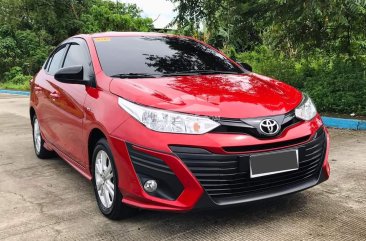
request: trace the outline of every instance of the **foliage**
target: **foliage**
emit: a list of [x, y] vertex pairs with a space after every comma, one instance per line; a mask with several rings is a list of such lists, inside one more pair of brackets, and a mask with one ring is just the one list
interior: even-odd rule
[[[229, 56], [253, 65], [255, 71], [284, 81], [310, 94], [317, 104], [320, 111], [366, 114], [366, 32], [366, 0], [189, 0], [169, 0], [176, 4], [177, 16], [171, 24], [176, 24], [178, 28], [175, 33], [192, 36], [209, 43], [222, 50]], [[0, 88], [9, 88], [28, 89], [30, 77], [35, 74], [53, 48], [68, 37], [76, 34], [109, 31], [149, 31], [153, 28], [151, 19], [141, 17], [141, 10], [135, 5], [109, 0], [0, 0]]]
[[8, 73], [7, 71], [4, 75], [4, 82], [0, 83], [0, 88], [10, 89], [27, 90], [29, 89], [29, 81], [30, 81], [32, 77], [29, 75], [24, 75], [22, 72], [22, 68], [20, 67], [12, 67]]
[[270, 6], [262, 3], [263, 0], [248, 0], [244, 1], [240, 0], [170, 0], [178, 5], [176, 9], [177, 13], [177, 16], [172, 24], [177, 24], [179, 29], [189, 29], [191, 33], [198, 31], [201, 27], [203, 25], [207, 38], [207, 42], [219, 48], [228, 48], [227, 46], [233, 47], [238, 51], [252, 50], [254, 45], [255, 46], [261, 42], [260, 33], [257, 29], [257, 23], [262, 17], [262, 12]]
[[366, 17], [366, 0], [360, 0], [272, 0], [169, 0], [177, 4], [177, 16], [174, 21], [180, 28], [188, 26], [195, 27], [197, 32], [203, 24], [205, 33], [209, 36], [208, 42], [220, 48], [230, 45], [234, 46], [238, 52], [252, 50], [256, 47], [263, 44], [274, 50], [281, 51], [289, 56], [309, 54], [315, 49], [321, 49], [329, 53], [355, 54], [366, 51], [366, 27], [365, 23]]
[[[109, 0], [65, 0], [61, 1], [55, 0], [0, 0], [0, 80], [7, 81], [13, 86], [17, 83], [21, 85], [28, 76], [36, 73], [54, 47], [70, 36], [81, 33], [85, 33], [109, 31], [149, 31], [152, 27], [152, 19], [141, 17], [141, 11], [136, 5], [117, 2]], [[16, 78], [10, 78], [4, 75], [13, 71], [15, 66], [20, 75]]]
[[365, 46], [366, 28], [365, 24], [366, 14], [366, 1], [362, 0], [312, 0], [306, 1], [296, 0], [292, 1], [278, 0], [272, 3], [271, 11], [266, 13], [265, 31], [262, 36], [265, 44], [274, 49], [282, 51], [290, 55], [308, 53], [315, 49], [321, 49], [329, 53], [339, 53], [351, 55], [360, 51], [366, 52]]
[[30, 86], [29, 88], [29, 80], [27, 84], [27, 82], [25, 82], [22, 84], [15, 84], [11, 82], [0, 82], [0, 89], [4, 89], [17, 90], [29, 90]]
[[249, 62], [253, 67], [255, 72], [274, 77], [290, 84], [302, 90], [310, 95], [314, 100], [317, 105], [319, 111], [323, 112], [346, 113], [355, 113], [361, 115], [366, 115], [366, 76], [366, 62], [364, 58], [350, 57], [346, 55], [340, 56], [334, 55], [330, 56], [320, 52], [307, 57], [297, 58], [289, 58], [285, 55], [271, 51], [268, 47], [260, 46], [253, 51], [239, 54], [237, 57], [241, 62]]
[[83, 33], [89, 33], [98, 32], [119, 30], [128, 31], [149, 31], [152, 27], [152, 19], [140, 17], [140, 10], [134, 5], [126, 5], [122, 3], [115, 4], [114, 2], [106, 1], [102, 1], [97, 4], [93, 4], [88, 13], [81, 14], [81, 20], [84, 24], [81, 29]]

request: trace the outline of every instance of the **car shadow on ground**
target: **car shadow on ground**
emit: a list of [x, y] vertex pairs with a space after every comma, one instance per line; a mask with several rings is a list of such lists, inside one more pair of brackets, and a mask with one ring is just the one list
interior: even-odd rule
[[[125, 220], [117, 221], [118, 224], [132, 223], [137, 227], [141, 227], [135, 232], [148, 231], [152, 237], [156, 236], [168, 237], [174, 239], [183, 240], [187, 239], [194, 240], [206, 240], [209, 236], [211, 241], [215, 236], [219, 239], [230, 239], [230, 235], [238, 235], [238, 232], [242, 232], [244, 237], [248, 233], [252, 232], [256, 233], [259, 232], [268, 233], [273, 232], [277, 225], [281, 227], [282, 219], [286, 220], [284, 223], [296, 226], [296, 218], [302, 214], [298, 213], [309, 207], [312, 198], [302, 193], [296, 193], [294, 194], [250, 203], [240, 206], [216, 210], [209, 210], [184, 213], [173, 213], [149, 211], [144, 210], [139, 213], [139, 215]], [[293, 224], [291, 219], [294, 220]]]
[[[114, 224], [121, 225], [125, 223], [132, 223], [143, 228], [147, 223], [151, 225], [159, 223], [159, 232], [165, 232], [170, 235], [173, 231], [178, 233], [195, 228], [204, 226], [204, 228], [213, 229], [218, 225], [224, 228], [226, 223], [230, 226], [239, 226], [244, 225], [248, 226], [262, 224], [275, 221], [285, 216], [293, 216], [305, 209], [309, 209], [310, 203], [317, 202], [321, 200], [314, 200], [313, 195], [308, 195], [306, 191], [269, 199], [257, 201], [237, 206], [220, 209], [193, 211], [185, 213], [163, 212], [159, 211], [139, 210], [138, 215], [119, 221], [112, 221]], [[59, 157], [52, 158], [57, 169], [63, 169], [65, 173], [71, 174], [73, 181], [78, 183], [79, 188], [84, 189], [85, 197], [90, 199], [90, 201], [95, 201], [92, 185], [89, 181], [84, 178], [75, 170]], [[96, 202], [94, 210], [89, 210], [91, 215], [102, 215], [99, 211]]]
[[287, 195], [270, 199], [257, 201], [236, 206], [222, 208], [218, 209], [193, 211], [184, 213], [179, 213], [161, 212], [145, 210], [141, 210], [138, 216], [143, 215], [145, 220], [148, 216], [149, 218], [154, 219], [156, 215], [163, 216], [167, 218], [178, 218], [182, 220], [186, 219], [188, 220], [192, 220], [192, 218], [199, 216], [205, 217], [209, 219], [218, 219], [230, 216], [234, 218], [238, 216], [242, 217], [245, 216], [249, 218], [253, 217], [258, 218], [263, 217], [283, 215], [285, 213], [290, 214], [288, 213], [297, 212], [307, 206], [308, 199], [309, 198], [302, 193], [296, 193]]

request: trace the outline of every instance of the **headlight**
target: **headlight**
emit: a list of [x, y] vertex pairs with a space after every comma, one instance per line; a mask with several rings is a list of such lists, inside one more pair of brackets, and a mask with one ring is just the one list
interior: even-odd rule
[[316, 116], [317, 112], [316, 108], [311, 99], [309, 96], [304, 94], [304, 95], [303, 99], [301, 103], [295, 110], [295, 114], [297, 118], [308, 121], [309, 120], [313, 119]]
[[119, 97], [118, 104], [127, 112], [131, 115], [137, 120], [148, 128], [155, 131], [162, 132], [176, 133], [193, 134], [202, 134], [206, 133], [215, 128], [219, 126], [220, 124], [208, 118], [174, 112], [167, 111], [153, 108], [146, 107], [135, 104], [124, 99]]

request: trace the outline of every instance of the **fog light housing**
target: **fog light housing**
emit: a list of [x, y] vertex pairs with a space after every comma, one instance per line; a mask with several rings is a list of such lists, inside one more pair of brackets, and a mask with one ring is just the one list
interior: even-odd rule
[[152, 192], [156, 191], [156, 190], [158, 186], [157, 182], [155, 180], [151, 179], [152, 180], [147, 180], [144, 184], [144, 190], [151, 193]]

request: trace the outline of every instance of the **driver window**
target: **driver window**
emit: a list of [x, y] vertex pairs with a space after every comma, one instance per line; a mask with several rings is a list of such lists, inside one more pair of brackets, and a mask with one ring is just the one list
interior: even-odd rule
[[81, 45], [73, 43], [74, 44], [71, 44], [68, 50], [66, 57], [64, 61], [63, 67], [69, 67], [78, 65], [82, 65], [84, 70], [84, 80], [90, 80], [91, 78], [91, 61], [88, 55], [85, 51], [83, 47]]
[[54, 75], [61, 67], [62, 60], [64, 56], [65, 50], [66, 52], [66, 48], [67, 47], [63, 46], [59, 48], [61, 49], [56, 50], [58, 51], [54, 53], [51, 60], [49, 61], [50, 63], [48, 67], [48, 72], [50, 75]]

